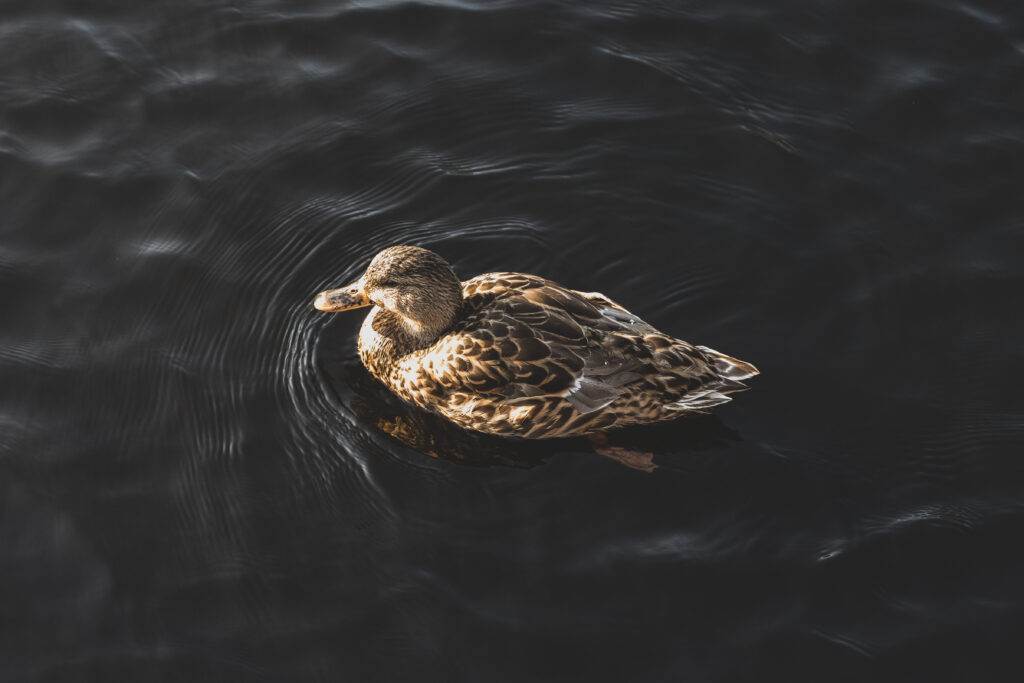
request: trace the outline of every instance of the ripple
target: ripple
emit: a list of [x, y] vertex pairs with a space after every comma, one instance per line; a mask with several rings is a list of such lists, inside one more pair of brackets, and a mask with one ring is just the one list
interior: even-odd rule
[[861, 656], [870, 658], [875, 656], [881, 648], [878, 643], [873, 643], [867, 639], [858, 637], [848, 634], [828, 631], [818, 628], [813, 628], [811, 632], [827, 641], [835, 644], [852, 651]]
[[[536, 680], [555, 652], [579, 678], [608, 676], [609, 661], [641, 678], [805, 678], [835, 661], [915, 664], [980, 661], [970, 642], [1002, 647], [1020, 610], [1021, 413], [1013, 382], [1022, 360], [1012, 305], [1020, 243], [1011, 161], [1022, 137], [1012, 89], [1021, 68], [1018, 31], [1006, 16], [968, 4], [811, 8], [645, 2], [299, 2], [203, 6], [188, 2], [136, 9], [74, 3], [72, 10], [9, 4], [0, 23], [2, 191], [0, 372], [6, 390], [0, 410], [0, 538], [16, 608], [7, 630], [26, 675], [154, 669], [201, 678], [389, 678], [385, 650], [399, 648], [426, 679], [487, 678], [498, 641], [524, 644], [503, 670], [510, 680]], [[315, 292], [354, 280], [380, 248], [404, 242], [437, 249], [464, 278], [495, 270], [523, 270], [610, 295], [670, 331], [725, 350], [749, 348], [766, 374], [747, 396], [716, 415], [617, 435], [656, 454], [659, 472], [645, 477], [595, 458], [584, 443], [489, 441], [404, 405], [365, 373], [354, 350], [361, 314], [328, 316], [311, 309]]]

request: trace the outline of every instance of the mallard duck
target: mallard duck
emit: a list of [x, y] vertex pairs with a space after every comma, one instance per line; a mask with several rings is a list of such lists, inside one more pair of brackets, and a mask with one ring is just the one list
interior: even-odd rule
[[662, 333], [601, 293], [575, 291], [538, 276], [511, 272], [486, 273], [461, 283], [446, 260], [430, 250], [411, 246], [391, 246], [377, 254], [359, 280], [348, 287], [321, 292], [313, 303], [317, 310], [335, 312], [373, 305], [362, 325], [358, 340], [359, 356], [369, 372], [407, 402], [442, 415], [463, 428], [496, 435], [536, 439], [587, 435], [629, 425], [667, 421], [729, 401], [727, 394], [747, 388], [740, 381], [759, 374], [755, 366], [704, 346], [696, 346]]

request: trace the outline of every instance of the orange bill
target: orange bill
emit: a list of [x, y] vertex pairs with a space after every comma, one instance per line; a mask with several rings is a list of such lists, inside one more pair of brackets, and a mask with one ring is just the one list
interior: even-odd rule
[[319, 310], [329, 312], [339, 312], [372, 305], [371, 301], [362, 290], [361, 282], [357, 282], [347, 287], [324, 291], [318, 294], [314, 302], [314, 307]]

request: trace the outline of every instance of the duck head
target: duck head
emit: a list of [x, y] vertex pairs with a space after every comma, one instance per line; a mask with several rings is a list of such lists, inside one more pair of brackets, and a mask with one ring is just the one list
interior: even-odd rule
[[314, 301], [314, 307], [321, 311], [338, 312], [374, 305], [388, 312], [405, 336], [415, 341], [417, 346], [427, 346], [438, 338], [455, 323], [462, 305], [462, 285], [449, 264], [437, 254], [426, 249], [410, 246], [392, 246], [378, 253], [359, 280], [346, 287], [321, 292]]

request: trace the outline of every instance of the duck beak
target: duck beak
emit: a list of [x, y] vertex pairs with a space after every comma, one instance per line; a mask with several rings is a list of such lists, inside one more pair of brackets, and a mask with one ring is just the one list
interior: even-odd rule
[[363, 291], [361, 280], [351, 285], [337, 289], [324, 291], [318, 294], [313, 304], [316, 309], [327, 312], [339, 312], [372, 305], [370, 300]]

